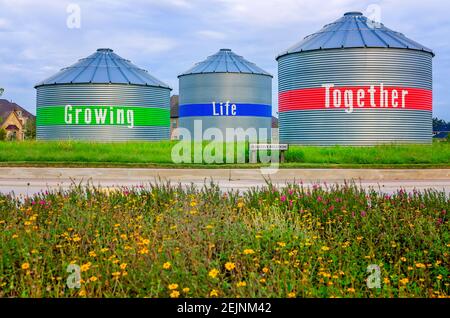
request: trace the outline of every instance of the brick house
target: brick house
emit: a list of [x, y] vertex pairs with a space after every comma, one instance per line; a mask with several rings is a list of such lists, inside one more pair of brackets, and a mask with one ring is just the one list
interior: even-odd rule
[[33, 119], [36, 117], [17, 104], [4, 99], [0, 99], [0, 129], [4, 129], [6, 132], [6, 139], [9, 140], [13, 139], [18, 140], [23, 140], [25, 137], [25, 127], [28, 119]]

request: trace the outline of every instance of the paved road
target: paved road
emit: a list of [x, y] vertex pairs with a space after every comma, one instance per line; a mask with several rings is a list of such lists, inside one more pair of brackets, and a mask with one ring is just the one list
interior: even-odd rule
[[259, 169], [153, 169], [94, 168], [19, 168], [0, 167], [0, 192], [5, 193], [13, 192], [18, 195], [30, 195], [48, 189], [61, 188], [68, 188], [71, 184], [90, 183], [97, 186], [112, 187], [146, 185], [152, 183], [169, 181], [173, 184], [189, 185], [192, 183], [201, 186], [212, 181], [220, 186], [222, 190], [240, 190], [244, 191], [254, 187], [263, 187], [268, 179], [277, 186], [282, 186], [288, 183], [303, 183], [308, 186], [318, 182], [331, 184], [336, 183], [341, 184], [345, 181], [353, 180], [365, 188], [372, 188], [379, 189], [383, 192], [391, 193], [402, 187], [406, 191], [431, 189], [443, 190], [450, 195], [450, 169], [403, 170], [381, 169], [283, 169], [272, 175], [263, 175]]

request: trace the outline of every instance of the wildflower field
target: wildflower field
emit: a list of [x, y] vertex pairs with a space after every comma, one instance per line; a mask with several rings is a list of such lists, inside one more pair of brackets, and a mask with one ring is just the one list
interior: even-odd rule
[[[374, 191], [365, 192], [353, 184], [339, 186], [317, 185], [308, 189], [299, 184], [277, 189], [270, 185], [244, 193], [223, 193], [213, 183], [201, 189], [167, 185], [113, 189], [77, 187], [22, 198], [0, 195], [0, 297], [246, 297], [445, 297], [450, 295], [450, 227], [449, 222], [450, 200], [445, 194], [433, 191], [408, 194], [401, 190], [391, 196]], [[78, 268], [81, 280], [73, 280], [73, 268]], [[73, 289], [67, 286], [74, 281], [81, 283]]]

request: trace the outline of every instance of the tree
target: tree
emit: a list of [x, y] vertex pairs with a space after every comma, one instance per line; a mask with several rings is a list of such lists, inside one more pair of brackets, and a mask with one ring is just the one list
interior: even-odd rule
[[433, 131], [445, 131], [450, 129], [450, 122], [448, 123], [444, 120], [436, 118], [433, 118]]
[[35, 139], [36, 137], [36, 120], [31, 118], [27, 120], [25, 127], [25, 139], [30, 140]]
[[6, 140], [7, 133], [5, 129], [1, 128], [0, 129], [0, 141], [2, 141]]

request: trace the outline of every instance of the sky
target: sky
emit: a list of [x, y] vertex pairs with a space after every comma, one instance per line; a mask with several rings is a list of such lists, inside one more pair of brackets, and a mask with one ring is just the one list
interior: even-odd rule
[[[346, 0], [319, 1], [313, 0], [93, 0], [0, 0], [0, 87], [5, 89], [2, 97], [13, 101], [35, 114], [36, 93], [33, 86], [60, 70], [93, 53], [98, 48], [109, 48], [171, 86], [174, 94], [178, 93], [178, 75], [222, 48], [229, 48], [274, 75], [273, 88], [273, 104], [275, 114], [278, 108], [277, 94], [278, 88], [276, 56], [308, 35], [321, 29], [325, 24], [335, 21], [348, 11], [360, 11], [369, 15], [375, 4], [379, 10], [379, 18], [385, 25], [434, 50], [436, 56], [433, 61], [434, 101], [434, 116], [450, 121], [450, 20], [448, 16], [450, 2], [439, 0], [382, 0], [378, 1]], [[80, 20], [79, 26], [76, 19], [78, 7]]]

